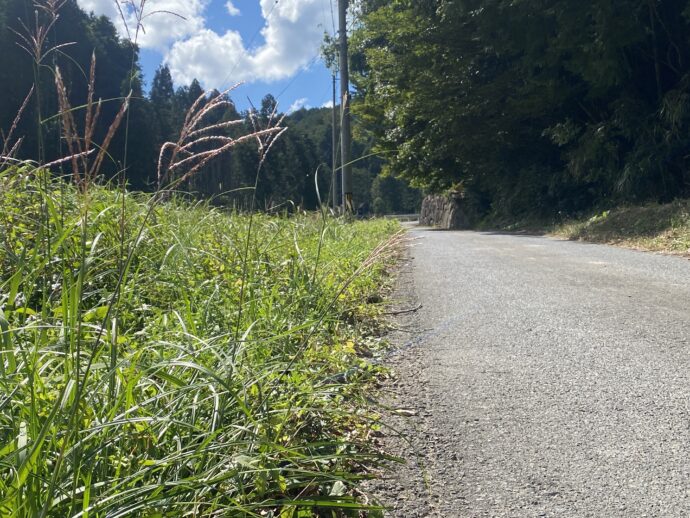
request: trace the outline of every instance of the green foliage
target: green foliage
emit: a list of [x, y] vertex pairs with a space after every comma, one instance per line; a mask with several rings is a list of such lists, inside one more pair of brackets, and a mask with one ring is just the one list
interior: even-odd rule
[[388, 158], [388, 171], [435, 192], [461, 182], [485, 214], [500, 216], [575, 214], [600, 204], [642, 200], [665, 200], [690, 195], [690, 181], [687, 150], [690, 145], [690, 118], [686, 109], [690, 86], [690, 44], [687, 0], [639, 0], [576, 2], [565, 0], [485, 0], [422, 2], [361, 0], [362, 19], [353, 37], [353, 64], [358, 92], [356, 111], [376, 141], [376, 148]]
[[[409, 187], [406, 182], [394, 178], [378, 181], [384, 161], [380, 155], [372, 153], [373, 143], [367, 135], [359, 130], [359, 121], [355, 120], [355, 132], [353, 140], [353, 195], [359, 214], [412, 213], [417, 211], [421, 204], [421, 193], [417, 190]], [[313, 171], [322, 163], [319, 175], [320, 195], [325, 199], [330, 196], [330, 187], [332, 152], [332, 108], [319, 108], [317, 109], [300, 109], [286, 118], [286, 125], [290, 128], [287, 137], [303, 141], [313, 158]], [[383, 195], [387, 201], [384, 212], [375, 212], [373, 200], [382, 194], [377, 186], [382, 186], [384, 191]], [[308, 181], [308, 187], [314, 185], [313, 176]]]
[[[165, 65], [158, 68], [154, 76], [150, 94], [150, 101], [154, 111], [159, 128], [159, 135], [162, 143], [170, 141], [174, 143], [177, 139], [181, 125], [178, 119], [185, 113], [186, 109], [178, 109], [175, 102], [176, 101], [173, 83], [169, 68]], [[183, 99], [186, 105], [187, 99]]]
[[[58, 66], [68, 89], [71, 106], [82, 107], [87, 100], [88, 76], [91, 57], [95, 52], [97, 64], [96, 71], [95, 100], [104, 99], [95, 133], [95, 140], [101, 142], [120, 107], [124, 87], [128, 93], [132, 59], [136, 63], [138, 52], [127, 42], [120, 40], [112, 23], [105, 18], [86, 15], [74, 1], [68, 1], [61, 7], [58, 20], [49, 33], [44, 49], [63, 44], [69, 44], [48, 55], [35, 71], [31, 56], [17, 44], [30, 28], [35, 26], [35, 12], [43, 22], [48, 15], [25, 0], [6, 0], [0, 3], [0, 16], [8, 21], [0, 25], [0, 82], [3, 86], [3, 95], [0, 101], [0, 126], [5, 132], [10, 128], [24, 97], [32, 86], [36, 86], [36, 93], [15, 134], [25, 138], [19, 157], [36, 160], [41, 157], [48, 161], [64, 157], [67, 153], [64, 141], [61, 137], [58, 110], [54, 72]], [[118, 172], [122, 166], [124, 140], [122, 136], [120, 144], [112, 149], [113, 159], [107, 163], [101, 173], [108, 177]], [[83, 113], [74, 116], [80, 122], [79, 134], [83, 134]], [[132, 174], [141, 174], [139, 169]]]
[[664, 204], [651, 204], [618, 208], [597, 213], [585, 219], [566, 222], [555, 227], [552, 233], [569, 239], [614, 244], [640, 249], [690, 255], [690, 204], [687, 200]]
[[368, 296], [380, 288], [385, 265], [369, 254], [398, 228], [388, 221], [349, 224], [312, 215], [278, 218], [259, 215], [248, 217], [174, 199], [163, 204], [148, 196], [114, 192], [95, 187], [83, 193], [26, 166], [0, 172], [0, 508], [1, 516], [305, 516], [342, 509], [338, 516], [356, 516], [361, 504], [351, 495], [360, 478], [359, 465], [377, 463], [381, 456], [366, 443], [372, 417], [365, 396], [365, 384], [375, 370], [355, 355], [360, 339], [357, 320]]

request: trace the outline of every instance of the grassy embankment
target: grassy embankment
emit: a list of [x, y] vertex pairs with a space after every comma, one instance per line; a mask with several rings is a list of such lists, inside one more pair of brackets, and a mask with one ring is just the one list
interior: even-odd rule
[[556, 224], [532, 219], [515, 222], [486, 221], [480, 225], [480, 229], [498, 229], [514, 232], [523, 232], [547, 235], [567, 239], [607, 244], [642, 250], [682, 255], [690, 255], [690, 200], [679, 200], [668, 204], [650, 204], [638, 206], [621, 207], [597, 213], [587, 218], [569, 220]]
[[666, 204], [653, 204], [613, 209], [593, 216], [585, 220], [573, 221], [554, 226], [549, 232], [553, 235], [569, 239], [603, 243], [650, 251], [678, 254], [690, 255], [690, 199]]
[[398, 230], [397, 223], [386, 221], [347, 223], [314, 215], [280, 218], [257, 215], [251, 218], [177, 200], [154, 204], [149, 196], [118, 193], [94, 186], [82, 194], [68, 184], [37, 176], [31, 169], [12, 169], [0, 173], [0, 436], [0, 515], [17, 517], [180, 516], [358, 516], [358, 481], [382, 456], [367, 445], [367, 435], [376, 424], [365, 392], [375, 370], [355, 354], [363, 342], [358, 317], [371, 310], [364, 301], [381, 287], [388, 252], [378, 247]]

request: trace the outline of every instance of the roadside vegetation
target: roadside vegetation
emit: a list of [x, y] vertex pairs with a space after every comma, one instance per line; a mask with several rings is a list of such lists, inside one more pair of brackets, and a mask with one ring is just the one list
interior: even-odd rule
[[[378, 341], [369, 335], [400, 225], [391, 221], [351, 221], [329, 215], [319, 194], [326, 191], [309, 160], [295, 159], [305, 147], [287, 136], [286, 118], [269, 99], [260, 109], [238, 114], [228, 91], [205, 93], [197, 84], [176, 92], [160, 70], [149, 102], [143, 95], [136, 37], [146, 16], [145, 2], [119, 4], [137, 17], [132, 41], [121, 40], [109, 20], [85, 15], [73, 1], [58, 0], [0, 1], [0, 21], [21, 19], [16, 28], [1, 25], [4, 70], [19, 69], [2, 103], [0, 145], [0, 516], [13, 518], [230, 516], [255, 517], [360, 516], [369, 504], [358, 485], [386, 457], [368, 441], [378, 427], [376, 411], [366, 395], [379, 370], [362, 359]], [[67, 33], [77, 42], [59, 41]]]
[[604, 206], [625, 206], [667, 202], [690, 197], [690, 38], [690, 0], [619, 0], [613, 9], [610, 1], [535, 0], [511, 1], [502, 0], [413, 2], [405, 1], [359, 0], [359, 18], [352, 39], [354, 80], [358, 94], [353, 107], [380, 152], [388, 159], [384, 169], [433, 193], [452, 188], [463, 195], [468, 209], [485, 218], [553, 220], [558, 217], [575, 218]]
[[500, 230], [510, 232], [539, 234], [572, 240], [614, 245], [634, 249], [690, 256], [690, 200], [685, 199], [666, 204], [651, 203], [644, 205], [625, 206], [597, 212], [584, 217], [568, 219], [560, 222], [549, 222], [541, 219], [531, 218], [515, 221], [495, 219], [486, 219], [476, 227], [480, 230]]
[[[61, 127], [53, 116], [59, 109], [51, 68], [59, 67], [67, 89], [68, 102], [75, 107], [83, 105], [88, 97], [88, 72], [94, 52], [97, 66], [93, 95], [95, 100], [102, 99], [101, 116], [94, 124], [94, 138], [100, 142], [120, 107], [117, 100], [131, 93], [128, 110], [129, 130], [116, 132], [109, 149], [110, 159], [101, 163], [100, 174], [108, 180], [125, 176], [130, 188], [150, 192], [157, 187], [156, 169], [161, 145], [177, 139], [187, 112], [200, 96], [215, 97], [219, 91], [204, 87], [196, 80], [184, 85], [174, 78], [165, 63], [155, 71], [142, 71], [136, 42], [121, 37], [110, 19], [85, 12], [76, 0], [0, 0], [0, 82], [3, 94], [0, 98], [0, 128], [6, 131], [12, 126], [18, 108], [32, 87], [40, 92], [40, 109], [35, 98], [31, 99], [24, 116], [17, 124], [16, 134], [25, 137], [17, 157], [36, 160], [41, 156], [48, 162], [64, 157], [64, 141], [60, 140]], [[318, 179], [321, 192], [327, 195], [330, 191], [332, 174], [332, 110], [328, 108], [303, 109], [286, 116], [284, 126], [290, 128], [277, 142], [263, 165], [263, 181], [253, 190], [255, 172], [260, 159], [251, 148], [243, 148], [219, 157], [204, 166], [185, 188], [203, 198], [213, 198], [216, 202], [246, 208], [254, 197], [258, 208], [272, 208], [289, 202], [314, 211], [319, 205], [314, 185]], [[411, 213], [419, 200], [419, 193], [395, 178], [380, 176], [382, 160], [371, 154], [372, 142], [355, 135], [353, 151], [356, 204], [365, 212], [388, 213]], [[215, 129], [215, 135], [235, 137], [253, 129], [252, 116], [260, 125], [287, 106], [278, 106], [280, 95], [254, 99], [250, 108], [242, 109], [243, 99], [229, 92], [227, 105], [207, 116], [208, 125], [240, 120], [239, 124]], [[144, 27], [152, 18], [163, 18], [173, 26], [183, 21], [173, 14], [161, 12], [160, 3], [107, 0], [101, 3], [119, 5], [128, 21], [138, 17]], [[34, 43], [37, 24], [41, 29], [42, 48], [37, 50]], [[136, 40], [142, 28], [133, 26], [128, 28], [131, 39]], [[43, 120], [41, 138], [37, 134], [36, 122], [40, 115]]]
[[0, 515], [17, 517], [136, 516], [343, 516], [363, 506], [356, 492], [357, 482], [382, 458], [366, 441], [375, 424], [365, 391], [376, 370], [357, 356], [363, 342], [357, 322], [371, 296], [380, 290], [390, 249], [380, 245], [397, 232], [397, 224], [386, 220], [350, 223], [313, 214], [282, 217], [241, 215], [175, 197], [158, 204], [153, 197], [93, 186], [84, 192], [31, 166], [7, 167], [0, 176]]
[[623, 207], [598, 213], [586, 219], [570, 221], [553, 227], [549, 232], [553, 235], [569, 239], [617, 245], [637, 249], [676, 254], [690, 255], [690, 200], [679, 200], [669, 204], [652, 204], [641, 206]]

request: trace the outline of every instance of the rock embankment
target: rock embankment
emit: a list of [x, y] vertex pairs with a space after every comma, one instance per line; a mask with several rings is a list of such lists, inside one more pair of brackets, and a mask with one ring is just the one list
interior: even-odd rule
[[420, 225], [429, 226], [445, 229], [467, 229], [471, 228], [472, 222], [467, 212], [463, 207], [463, 199], [461, 195], [450, 193], [452, 194], [431, 195], [426, 197], [423, 202], [420, 217]]

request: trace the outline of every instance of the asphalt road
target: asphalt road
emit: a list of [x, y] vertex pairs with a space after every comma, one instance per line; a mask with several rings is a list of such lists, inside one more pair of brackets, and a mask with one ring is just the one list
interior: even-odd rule
[[690, 517], [690, 263], [687, 259], [545, 238], [483, 233], [414, 230], [410, 263], [402, 278], [423, 308], [415, 315], [416, 329], [394, 362], [400, 378], [390, 390], [396, 407], [411, 415], [406, 427], [416, 455], [406, 469], [385, 481], [378, 491], [393, 509], [388, 516], [497, 517]]

